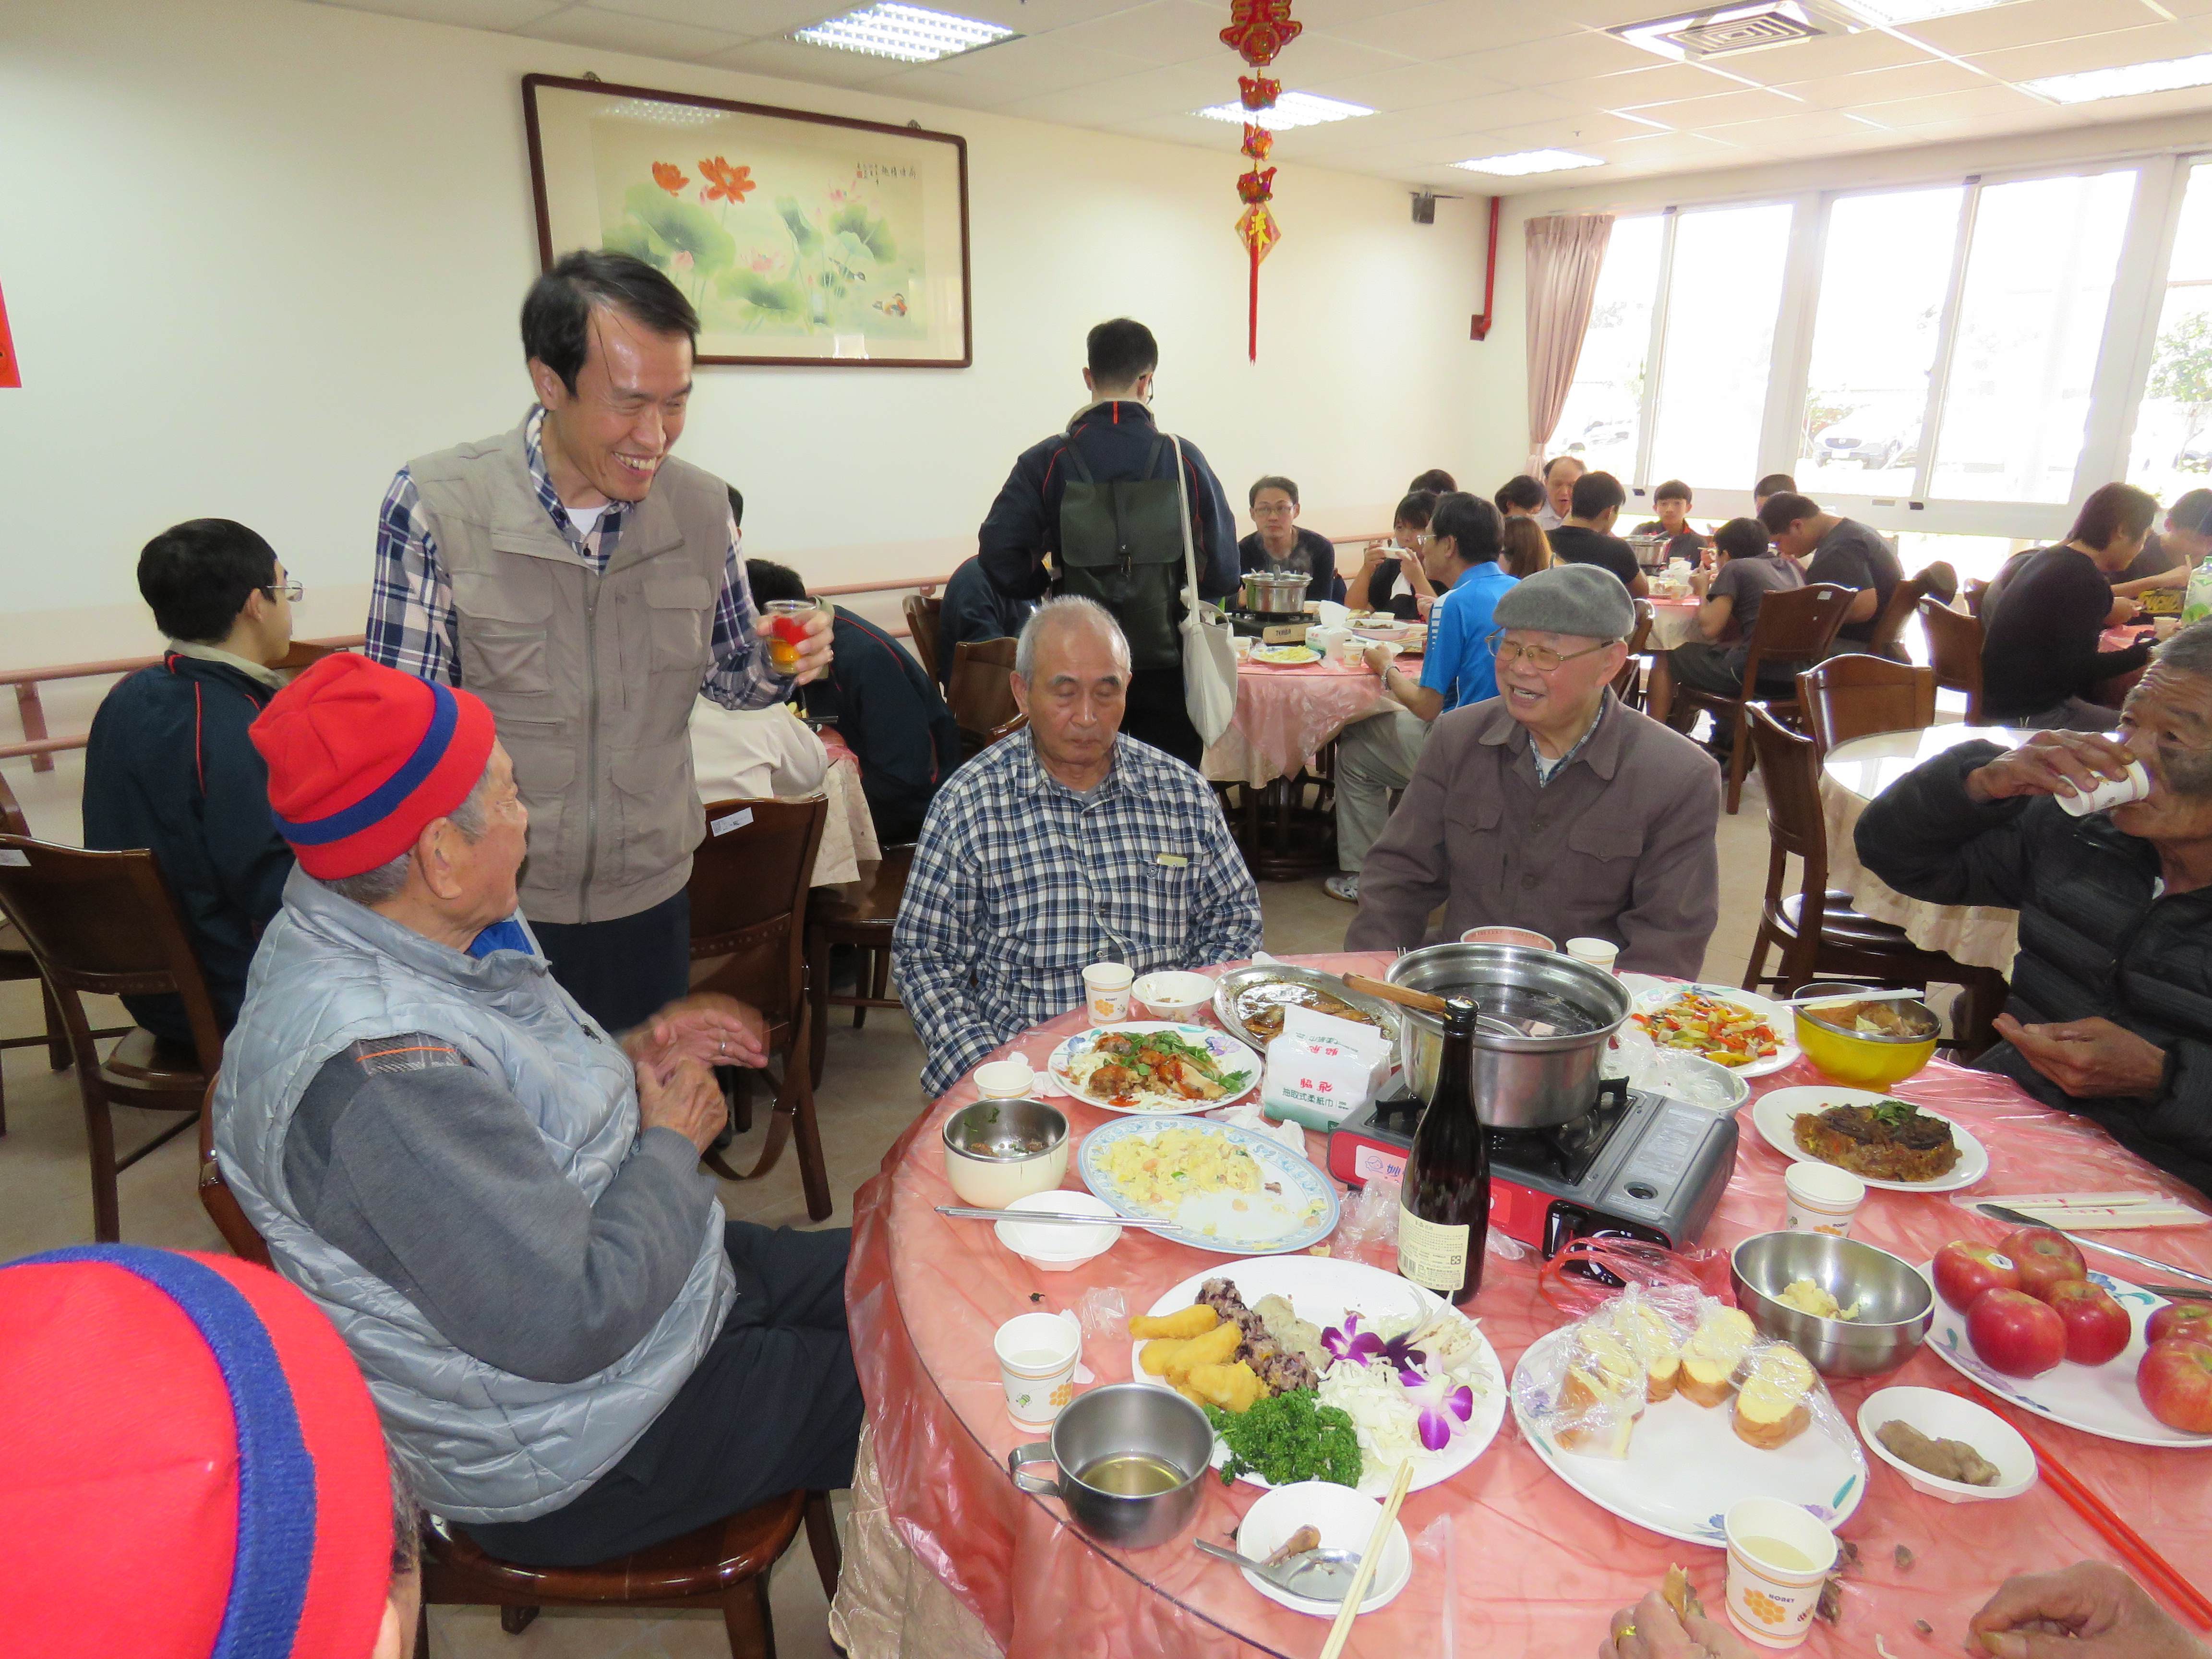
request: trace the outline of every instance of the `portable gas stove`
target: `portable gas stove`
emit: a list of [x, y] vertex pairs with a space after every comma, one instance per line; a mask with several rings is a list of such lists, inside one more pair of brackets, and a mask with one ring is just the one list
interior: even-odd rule
[[1304, 645], [1313, 618], [1301, 611], [1272, 612], [1237, 610], [1228, 613], [1233, 633], [1251, 637], [1262, 645]]
[[[1735, 1120], [1611, 1079], [1601, 1084], [1596, 1103], [1583, 1119], [1547, 1130], [1490, 1132], [1492, 1226], [1549, 1257], [1577, 1237], [1626, 1237], [1677, 1249], [1695, 1243], [1716, 1208], [1732, 1174], [1739, 1133]], [[1374, 1178], [1400, 1179], [1423, 1103], [1396, 1080], [1392, 1093], [1353, 1113], [1330, 1133], [1328, 1156], [1331, 1175], [1355, 1188]]]

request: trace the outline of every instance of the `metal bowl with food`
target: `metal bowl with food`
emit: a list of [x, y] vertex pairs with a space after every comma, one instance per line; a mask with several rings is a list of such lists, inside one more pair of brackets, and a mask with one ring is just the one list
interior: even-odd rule
[[[1586, 1115], [1597, 1097], [1600, 1059], [1631, 1011], [1631, 994], [1614, 975], [1558, 953], [1509, 945], [1452, 943], [1417, 949], [1397, 959], [1385, 977], [1389, 984], [1435, 995], [1465, 994], [1479, 1004], [1474, 1093], [1482, 1122], [1496, 1129], [1540, 1129]], [[1424, 1101], [1431, 1095], [1442, 1050], [1443, 1026], [1440, 1018], [1409, 1008], [1401, 1010], [1400, 1060], [1408, 1087]]]
[[1352, 991], [1340, 977], [1318, 969], [1283, 963], [1255, 963], [1224, 973], [1215, 985], [1212, 1005], [1217, 1021], [1231, 1034], [1264, 1053], [1267, 1043], [1281, 1032], [1285, 1010], [1296, 1006], [1376, 1027], [1395, 1044], [1399, 1034], [1398, 1012], [1380, 1000]]
[[978, 1101], [951, 1114], [942, 1130], [947, 1177], [957, 1195], [968, 1204], [984, 1208], [1005, 1208], [1022, 1197], [1059, 1187], [1066, 1174], [1069, 1148], [1067, 1117], [1054, 1106], [1030, 1099]]
[[[1919, 1072], [1932, 1057], [1940, 1035], [1940, 1021], [1925, 1002], [1917, 1000], [1851, 1001], [1795, 1009], [1796, 1040], [1804, 1054], [1823, 1075], [1838, 1083], [1881, 1091]], [[1818, 983], [1804, 986], [1798, 997], [1830, 994], [1847, 999], [1870, 988], [1850, 984]]]
[[[1914, 1264], [1862, 1242], [1812, 1231], [1779, 1231], [1753, 1236], [1739, 1243], [1731, 1255], [1731, 1277], [1738, 1304], [1762, 1335], [1791, 1343], [1824, 1375], [1833, 1377], [1862, 1377], [1887, 1374], [1905, 1364], [1923, 1340], [1933, 1322], [1936, 1297], [1926, 1278]], [[1833, 1304], [1834, 1314], [1811, 1311]]]

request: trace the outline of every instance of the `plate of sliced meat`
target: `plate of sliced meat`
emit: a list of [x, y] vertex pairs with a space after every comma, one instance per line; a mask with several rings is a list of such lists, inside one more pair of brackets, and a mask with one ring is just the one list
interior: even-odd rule
[[1967, 1130], [1953, 1121], [1896, 1097], [1846, 1088], [1808, 1085], [1773, 1090], [1759, 1097], [1753, 1108], [1753, 1123], [1769, 1143], [1794, 1160], [1830, 1163], [1857, 1175], [1871, 1188], [1903, 1192], [1949, 1192], [1972, 1186], [1989, 1173], [1988, 1152]]

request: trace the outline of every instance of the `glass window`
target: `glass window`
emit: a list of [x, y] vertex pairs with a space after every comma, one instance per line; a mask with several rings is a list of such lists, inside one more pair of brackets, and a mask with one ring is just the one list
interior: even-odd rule
[[1652, 481], [1680, 478], [1696, 487], [1747, 489], [1758, 475], [1759, 447], [1793, 209], [1784, 204], [1682, 212], [1676, 224], [1649, 476]]
[[1931, 485], [1936, 498], [2063, 503], [2071, 494], [2110, 295], [2137, 175], [2130, 170], [2023, 181], [1987, 187], [1978, 196]]
[[1951, 276], [1964, 186], [1840, 198], [1833, 203], [1827, 225], [1804, 414], [1794, 477], [1808, 494], [1910, 495], [1913, 489], [1931, 374], [1939, 356], [1942, 313]]
[[2212, 165], [2191, 167], [2169, 266], [2152, 364], [2135, 425], [2127, 480], [2172, 503], [2179, 493], [2212, 482]]
[[1591, 470], [1608, 471], [1626, 482], [1634, 477], [1652, 310], [1657, 294], [1663, 221], [1657, 215], [1618, 220], [1609, 237], [1573, 382], [1547, 453], [1577, 453]]

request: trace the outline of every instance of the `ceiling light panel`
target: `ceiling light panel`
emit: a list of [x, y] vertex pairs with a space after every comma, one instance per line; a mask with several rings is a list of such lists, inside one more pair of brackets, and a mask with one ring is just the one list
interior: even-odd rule
[[2029, 90], [2067, 104], [2212, 85], [2212, 52], [2184, 58], [2049, 76], [2022, 83]]
[[1300, 92], [1280, 94], [1273, 107], [1257, 111], [1248, 110], [1237, 102], [1209, 106], [1193, 112], [1195, 115], [1227, 123], [1250, 123], [1274, 131], [1285, 131], [1372, 115], [1375, 110], [1364, 106]]
[[1559, 149], [1542, 149], [1458, 161], [1451, 164], [1456, 169], [1498, 176], [1515, 177], [1605, 165], [1601, 159]]
[[1852, 9], [1881, 24], [1897, 26], [1984, 9], [2003, 3], [2006, 0], [1843, 0]]
[[1017, 37], [1017, 31], [990, 23], [884, 0], [795, 32], [791, 38], [805, 45], [836, 48], [915, 64], [932, 63]]

